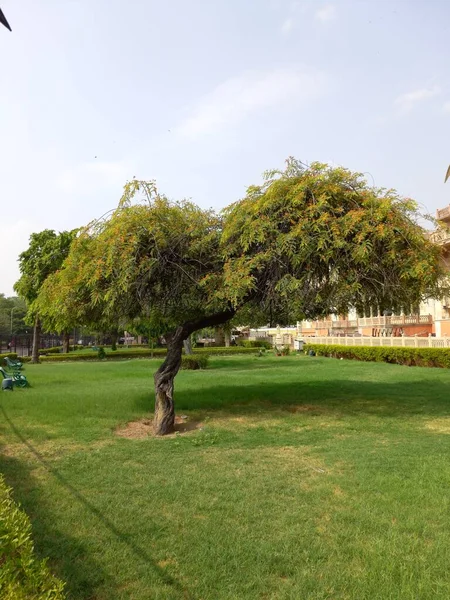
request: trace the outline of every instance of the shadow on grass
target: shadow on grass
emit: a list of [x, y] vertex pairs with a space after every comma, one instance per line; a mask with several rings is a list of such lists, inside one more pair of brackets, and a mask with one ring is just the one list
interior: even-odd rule
[[[209, 411], [218, 410], [232, 414], [242, 414], [253, 412], [256, 406], [271, 411], [279, 410], [291, 412], [294, 407], [313, 405], [342, 416], [360, 414], [376, 415], [382, 417], [397, 417], [418, 415], [431, 416], [448, 416], [450, 407], [449, 382], [433, 378], [433, 374], [441, 370], [400, 367], [393, 365], [382, 365], [390, 368], [403, 370], [399, 381], [383, 381], [381, 371], [375, 372], [381, 379], [372, 381], [366, 379], [369, 373], [359, 372], [353, 380], [350, 370], [342, 371], [335, 379], [330, 379], [331, 373], [326, 371], [326, 363], [333, 359], [321, 359], [320, 364], [317, 360], [313, 363], [299, 365], [296, 361], [283, 363], [287, 381], [274, 381], [271, 373], [264, 382], [264, 373], [277, 371], [280, 365], [274, 362], [252, 365], [247, 378], [241, 365], [215, 364], [216, 375], [214, 380], [191, 379], [185, 378], [182, 386], [175, 381], [175, 403], [177, 412], [191, 410]], [[145, 411], [153, 410], [154, 399], [142, 396], [136, 400], [136, 408]], [[241, 371], [241, 375], [230, 376], [230, 371]], [[299, 378], [292, 382], [292, 374], [294, 370]], [[324, 377], [320, 377], [320, 368], [324, 368]], [[311, 378], [311, 368], [316, 372]], [[219, 374], [223, 368], [223, 379]]]
[[[50, 520], [45, 507], [36, 492], [39, 488], [39, 484], [34, 484], [30, 469], [17, 459], [0, 453], [0, 469], [9, 485], [13, 488], [14, 498], [20, 502], [32, 521], [35, 546], [42, 555], [49, 558], [53, 572], [67, 583], [66, 589], [70, 598], [82, 600], [96, 597], [96, 589], [106, 583], [110, 588], [114, 588], [114, 581], [110, 574], [105, 574], [98, 564], [93, 564], [89, 551], [79, 540], [62, 534], [54, 526], [48, 527]], [[185, 588], [154, 561], [144, 549], [134, 542], [126, 532], [121, 530], [94, 505], [88, 500], [63, 476], [45, 458], [21, 433], [9, 417], [1, 403], [0, 409], [6, 422], [20, 441], [46, 470], [71, 495], [73, 499], [94, 515], [101, 524], [133, 553], [136, 558], [151, 568], [162, 583], [172, 588], [177, 594], [179, 598], [190, 599], [190, 595]]]

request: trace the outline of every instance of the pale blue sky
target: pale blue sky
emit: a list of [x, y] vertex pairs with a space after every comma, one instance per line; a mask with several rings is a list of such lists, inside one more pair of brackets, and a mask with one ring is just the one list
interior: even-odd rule
[[289, 154], [308, 162], [320, 160], [368, 173], [368, 180], [379, 186], [396, 188], [402, 195], [413, 197], [430, 212], [450, 202], [450, 184], [442, 183], [450, 158], [450, 2], [443, 0], [169, 0], [162, 2], [147, 0], [0, 0], [0, 4], [13, 30], [0, 29], [0, 222], [3, 262], [1, 292], [11, 295], [13, 282], [18, 278], [17, 257], [28, 245], [29, 233], [47, 228], [62, 230], [82, 226], [116, 205], [127, 178], [156, 179], [160, 190], [176, 200], [187, 196], [202, 206], [220, 208], [242, 197], [248, 185], [260, 181], [260, 174], [268, 168], [281, 167]]

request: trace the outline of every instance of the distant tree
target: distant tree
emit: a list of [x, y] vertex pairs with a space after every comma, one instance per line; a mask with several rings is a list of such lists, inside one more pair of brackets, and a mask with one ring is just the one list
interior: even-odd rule
[[[234, 317], [254, 315], [257, 321], [285, 322], [343, 312], [351, 306], [377, 299], [385, 303], [415, 304], [422, 298], [441, 295], [443, 272], [439, 262], [440, 248], [429, 241], [416, 223], [417, 209], [415, 202], [402, 199], [394, 191], [370, 189], [361, 175], [315, 163], [307, 168], [291, 158], [283, 172], [267, 172], [262, 185], [250, 187], [244, 199], [232, 205], [220, 215], [201, 209], [190, 202], [172, 202], [158, 193], [151, 182], [133, 181], [127, 185], [118, 209], [107, 219], [91, 224], [76, 239], [62, 271], [48, 280], [56, 299], [65, 303], [82, 318], [93, 318], [95, 311], [104, 318], [147, 318], [167, 331], [167, 356], [155, 375], [155, 434], [165, 434], [174, 430], [174, 379], [180, 367], [183, 343], [195, 331], [225, 324]], [[144, 191], [144, 202], [136, 203], [137, 193]]]
[[4, 294], [0, 294], [0, 337], [4, 339], [9, 338], [13, 335], [24, 333], [27, 327], [24, 321], [25, 316], [27, 311], [25, 302], [21, 299], [17, 297], [5, 297]]
[[48, 229], [38, 233], [31, 234], [29, 248], [20, 254], [19, 259], [20, 279], [15, 283], [14, 288], [21, 298], [26, 301], [28, 307], [27, 318], [33, 325], [32, 362], [39, 362], [39, 341], [41, 329], [40, 319], [36, 304], [39, 293], [47, 277], [61, 268], [63, 263], [69, 252], [70, 246], [76, 234], [76, 230], [58, 233]]

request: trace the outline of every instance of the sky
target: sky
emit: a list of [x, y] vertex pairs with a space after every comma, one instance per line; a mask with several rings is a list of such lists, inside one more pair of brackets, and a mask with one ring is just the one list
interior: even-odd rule
[[82, 226], [118, 205], [124, 183], [132, 178], [155, 180], [160, 191], [173, 199], [189, 198], [202, 207], [220, 209], [243, 197], [248, 186], [259, 183], [264, 170], [283, 167], [284, 160], [291, 155], [305, 162], [320, 161], [365, 173], [369, 184], [396, 189], [403, 196], [415, 198], [423, 211], [432, 213], [450, 203], [450, 183], [443, 184], [450, 157], [450, 2], [443, 0], [167, 0], [0, 0], [0, 5], [13, 31], [0, 26], [0, 228], [2, 259], [0, 294], [13, 295], [13, 283], [19, 278], [18, 255], [28, 247], [29, 234], [47, 229], [62, 231]]

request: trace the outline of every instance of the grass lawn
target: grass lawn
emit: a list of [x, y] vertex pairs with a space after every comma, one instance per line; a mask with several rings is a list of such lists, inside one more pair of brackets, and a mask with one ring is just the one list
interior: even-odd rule
[[448, 600], [450, 593], [450, 371], [299, 356], [279, 356], [211, 358], [209, 370], [180, 372], [176, 382], [177, 413], [203, 425], [199, 429], [166, 438], [125, 439], [115, 434], [117, 427], [149, 415], [152, 405], [152, 376], [158, 361], [130, 360], [119, 362], [27, 365], [25, 372], [33, 388], [0, 393], [0, 468], [31, 519], [38, 555], [49, 557], [52, 571], [66, 581], [70, 600], [230, 600], [263, 599]]

